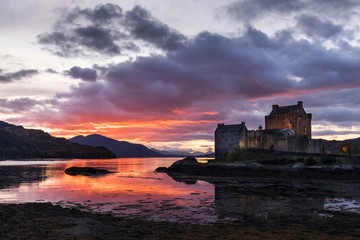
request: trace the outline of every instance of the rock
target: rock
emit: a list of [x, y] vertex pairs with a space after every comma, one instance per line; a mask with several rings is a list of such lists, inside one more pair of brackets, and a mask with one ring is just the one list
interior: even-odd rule
[[71, 175], [91, 175], [106, 174], [111, 173], [111, 172], [105, 169], [101, 169], [92, 167], [70, 167], [65, 170], [65, 173]]
[[221, 165], [221, 168], [226, 169], [245, 169], [249, 166], [246, 164], [238, 164], [229, 163]]
[[305, 164], [303, 163], [296, 163], [294, 164], [289, 166], [290, 169], [301, 169], [305, 168]]
[[265, 168], [265, 166], [264, 165], [259, 163], [254, 162], [247, 165], [249, 168]]
[[186, 165], [190, 165], [197, 164], [198, 162], [195, 157], [187, 157], [181, 160], [179, 160], [173, 163], [170, 167], [170, 168], [174, 166]]
[[348, 170], [352, 170], [356, 168], [355, 166], [351, 165], [335, 165], [331, 168], [333, 169], [337, 169]]
[[177, 162], [182, 162], [182, 164], [197, 164], [198, 162], [196, 158], [194, 157], [187, 157]]
[[157, 172], [167, 172], [167, 168], [165, 167], [159, 167], [154, 171]]
[[309, 166], [306, 168], [311, 169], [321, 169], [319, 170], [327, 169], [323, 166]]
[[198, 165], [198, 162], [195, 157], [187, 157], [185, 158], [177, 161], [172, 164], [167, 170], [173, 171], [177, 171], [181, 169], [179, 168], [183, 169], [194, 166], [194, 165]]

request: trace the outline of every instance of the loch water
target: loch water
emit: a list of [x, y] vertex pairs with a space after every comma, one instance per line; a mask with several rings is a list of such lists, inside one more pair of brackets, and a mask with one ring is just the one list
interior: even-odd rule
[[[122, 158], [105, 160], [101, 159], [83, 160], [79, 159], [63, 160], [44, 160], [0, 161], [0, 203], [48, 202], [65, 207], [73, 207], [85, 211], [108, 213], [123, 217], [131, 217], [159, 221], [186, 222], [204, 224], [211, 224], [221, 222], [238, 221], [247, 216], [258, 217], [266, 217], [284, 214], [291, 215], [308, 213], [331, 217], [331, 211], [355, 212], [360, 214], [360, 182], [347, 180], [312, 180], [308, 179], [296, 180], [270, 178], [264, 179], [250, 178], [252, 179], [236, 178], [196, 177], [178, 174], [170, 175], [163, 173], [156, 173], [155, 169], [160, 166], [168, 167], [179, 158]], [[98, 176], [66, 175], [64, 170], [72, 166], [104, 168], [114, 173]]]

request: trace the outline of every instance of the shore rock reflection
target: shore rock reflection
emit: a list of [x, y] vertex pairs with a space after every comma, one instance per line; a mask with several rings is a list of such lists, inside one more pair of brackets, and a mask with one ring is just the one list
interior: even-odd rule
[[[360, 213], [360, 183], [344, 181], [320, 180], [313, 181], [309, 180], [285, 180], [263, 179], [216, 178], [191, 176], [185, 174], [167, 174], [177, 182], [191, 182], [195, 183], [200, 180], [208, 182], [214, 185], [214, 210], [220, 216], [218, 218], [240, 220], [247, 217], [257, 217], [268, 218], [279, 217], [283, 215], [295, 215], [311, 214], [329, 210], [332, 211], [347, 211]], [[345, 202], [344, 198], [348, 197]]]

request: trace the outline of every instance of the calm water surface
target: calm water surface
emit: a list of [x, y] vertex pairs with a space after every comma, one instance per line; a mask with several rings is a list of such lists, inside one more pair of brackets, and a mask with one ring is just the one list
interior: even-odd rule
[[[192, 185], [175, 181], [165, 173], [154, 173], [155, 169], [160, 166], [168, 167], [179, 158], [123, 158], [107, 160], [83, 160], [75, 159], [71, 160], [39, 161], [0, 161], [1, 180], [0, 187], [0, 203], [36, 202], [50, 202], [64, 206], [76, 206], [85, 210], [104, 212], [111, 212], [119, 216], [140, 217], [154, 220], [216, 222], [218, 217], [212, 212], [211, 207], [214, 203], [214, 186], [208, 182], [200, 181]], [[85, 176], [73, 176], [65, 174], [64, 170], [72, 166], [87, 167], [97, 167], [104, 168], [115, 173], [95, 177]]]
[[[155, 169], [160, 166], [168, 167], [179, 158], [124, 158], [107, 160], [84, 160], [74, 159], [70, 160], [22, 161], [0, 161], [0, 203], [45, 202], [49, 202], [63, 206], [69, 206], [88, 211], [103, 212], [110, 212], [118, 216], [135, 217], [151, 220], [185, 222], [208, 224], [236, 220], [240, 220], [245, 216], [265, 217], [278, 214], [294, 214], [308, 212], [320, 215], [322, 210], [341, 211], [347, 211], [360, 213], [360, 182], [348, 181], [331, 181], [256, 179], [216, 178], [198, 179], [194, 177], [177, 175], [169, 176], [165, 173], [154, 173]], [[64, 173], [65, 169], [72, 166], [105, 168], [115, 173], [94, 177], [86, 176], [72, 176]], [[323, 215], [331, 218], [331, 215]]]

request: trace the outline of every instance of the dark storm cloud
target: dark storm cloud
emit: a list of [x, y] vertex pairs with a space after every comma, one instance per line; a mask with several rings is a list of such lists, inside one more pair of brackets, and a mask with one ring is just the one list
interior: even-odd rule
[[141, 43], [137, 43], [138, 39], [142, 41], [165, 51], [176, 50], [183, 46], [186, 40], [186, 37], [155, 18], [146, 10], [139, 6], [135, 6], [134, 9], [123, 14], [122, 9], [118, 6], [113, 4], [97, 5], [94, 9], [83, 9], [75, 8], [66, 14], [53, 25], [53, 32], [38, 34], [38, 41], [48, 50], [59, 56], [66, 57], [86, 55], [91, 55], [95, 53], [111, 56], [118, 55], [126, 51], [139, 51]]
[[166, 56], [153, 56], [137, 58], [136, 61], [121, 63], [102, 70], [106, 72], [107, 88], [104, 88], [106, 98], [112, 103], [128, 110], [150, 110], [169, 111], [177, 107], [186, 107], [196, 103], [209, 101], [216, 98], [219, 102], [223, 99], [248, 99], [277, 96], [282, 94], [316, 92], [328, 89], [360, 88], [360, 70], [354, 60], [359, 57], [335, 49], [330, 50], [303, 40], [298, 41], [289, 36], [285, 37], [281, 34], [271, 37], [256, 29], [250, 28], [244, 36], [237, 38], [229, 38], [216, 34], [205, 32], [201, 33], [193, 39], [189, 40], [183, 48], [173, 52], [169, 52]]
[[310, 92], [308, 95], [304, 95], [304, 96], [312, 107], [317, 108], [322, 108], [325, 106], [331, 106], [336, 112], [336, 107], [341, 107], [352, 108], [356, 106], [360, 105], [360, 98], [358, 97], [359, 89], [357, 88], [350, 88], [346, 89], [337, 89], [319, 92], [318, 94], [314, 96]]
[[3, 74], [1, 70], [0, 73], [0, 83], [7, 83], [22, 79], [28, 77], [30, 77], [34, 75], [40, 73], [36, 70], [32, 69], [24, 69], [26, 70], [21, 70], [16, 72], [8, 73]]
[[306, 34], [310, 37], [319, 37], [323, 39], [328, 39], [337, 36], [343, 32], [343, 30], [342, 26], [333, 24], [331, 21], [322, 21], [317, 18], [318, 17], [306, 15], [301, 15], [298, 19], [298, 27], [300, 27], [303, 31]]
[[129, 50], [135, 50], [138, 48], [131, 42], [127, 41], [128, 36], [120, 30], [121, 24], [121, 19], [123, 18], [122, 9], [118, 6], [113, 4], [97, 5], [94, 9], [85, 9], [75, 8], [68, 12], [54, 24], [52, 32], [38, 35], [38, 42], [43, 45], [50, 51], [57, 55], [64, 57], [80, 56], [85, 55], [91, 55], [95, 53], [112, 56], [120, 54], [122, 49]]
[[76, 38], [72, 36], [68, 36], [61, 32], [55, 31], [51, 33], [44, 33], [37, 36], [38, 38], [39, 43], [44, 45], [47, 46], [51, 45], [55, 46], [55, 48], [47, 47], [45, 49], [50, 51], [55, 54], [59, 56], [65, 57], [70, 56], [75, 56], [80, 54], [81, 49], [79, 49]]
[[103, 5], [99, 5], [94, 8], [94, 10], [88, 9], [83, 9], [76, 8], [71, 12], [67, 15], [66, 20], [68, 22], [72, 22], [80, 16], [84, 16], [90, 20], [94, 23], [103, 24], [110, 23], [115, 19], [121, 20], [123, 16], [122, 9], [117, 5], [108, 3]]
[[75, 32], [77, 36], [81, 39], [80, 44], [86, 46], [87, 48], [96, 50], [99, 52], [103, 52], [107, 54], [119, 54], [120, 50], [119, 46], [114, 43], [113, 38], [115, 38], [116, 37], [112, 35], [111, 30], [96, 26], [89, 26], [87, 27], [82, 27], [75, 29]]
[[126, 17], [125, 21], [126, 25], [129, 29], [131, 34], [134, 38], [140, 39], [153, 44], [158, 47], [165, 50], [173, 50], [178, 49], [183, 46], [186, 39], [184, 35], [179, 33], [174, 30], [170, 29], [167, 25], [162, 23], [156, 19], [152, 17], [150, 13], [140, 6], [136, 6], [133, 10], [126, 13]]
[[82, 68], [75, 66], [69, 70], [65, 72], [65, 74], [71, 76], [71, 77], [76, 79], [80, 79], [84, 81], [96, 81], [97, 77], [97, 71], [89, 68]]
[[330, 9], [338, 11], [347, 10], [351, 10], [356, 7], [360, 5], [360, 2], [357, 0], [344, 0], [340, 1], [336, 0], [316, 0], [318, 1], [316, 1], [308, 0], [303, 2], [307, 2], [305, 3], [312, 5], [307, 7], [314, 7], [317, 9], [321, 9], [319, 8], [326, 9]]
[[235, 20], [247, 23], [257, 19], [263, 18], [271, 14], [275, 14], [282, 17], [305, 14], [303, 13], [319, 16], [323, 16], [326, 18], [336, 15], [337, 19], [349, 19], [351, 16], [359, 14], [355, 7], [360, 7], [360, 2], [356, 0], [346, 0], [342, 1], [334, 0], [319, 0], [315, 1], [311, 0], [238, 0], [225, 7], [226, 14]]
[[243, 0], [241, 1], [237, 1], [229, 5], [226, 9], [227, 12], [230, 16], [242, 21], [248, 22], [254, 19], [261, 17], [268, 12], [278, 12], [287, 14], [298, 10], [304, 7], [304, 1], [298, 0]]
[[40, 103], [39, 101], [29, 98], [20, 98], [11, 100], [7, 99], [0, 99], [0, 108], [10, 109], [8, 110], [12, 111], [10, 112], [17, 113], [25, 111], [29, 111], [31, 108]]
[[344, 122], [346, 126], [352, 123], [355, 124], [360, 118], [360, 111], [354, 110], [353, 108], [349, 108], [344, 106], [338, 107], [333, 107], [329, 105], [327, 107], [326, 105], [321, 108], [317, 108], [315, 109], [316, 113], [316, 117], [314, 120], [319, 122], [323, 121], [324, 122], [328, 122], [329, 120], [334, 123], [336, 123], [341, 126]]
[[[87, 27], [81, 27], [68, 30], [61, 32], [45, 33], [38, 36], [39, 43], [46, 45], [48, 50], [59, 56], [66, 57], [73, 56], [84, 55], [90, 50], [107, 55], [115, 55], [120, 53], [120, 49], [119, 45], [115, 44], [114, 40], [115, 40], [119, 37], [113, 34], [111, 30], [100, 27], [94, 26], [89, 26]], [[51, 46], [55, 46], [55, 48], [51, 48]]]

